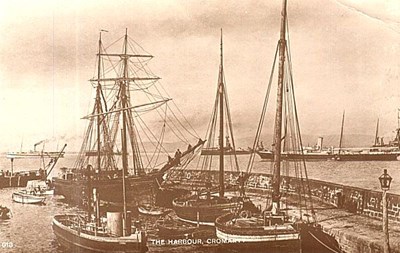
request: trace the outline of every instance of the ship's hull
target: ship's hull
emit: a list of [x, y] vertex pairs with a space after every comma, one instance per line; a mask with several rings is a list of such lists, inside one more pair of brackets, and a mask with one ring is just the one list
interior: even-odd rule
[[42, 196], [38, 196], [29, 194], [21, 193], [22, 192], [17, 192], [12, 194], [12, 200], [15, 202], [25, 204], [43, 204], [46, 198]]
[[21, 172], [11, 176], [0, 176], [0, 190], [1, 188], [10, 187], [25, 187], [27, 186], [27, 182], [31, 180], [38, 180], [42, 179], [42, 176], [38, 173], [35, 171], [31, 171], [33, 172]]
[[220, 241], [220, 247], [229, 248], [245, 252], [286, 253], [301, 253], [301, 248], [300, 233], [291, 226], [289, 225], [280, 225], [274, 226], [270, 229], [267, 227], [250, 226], [244, 227], [232, 225], [231, 227], [225, 223], [233, 218], [233, 214], [226, 214], [217, 218], [215, 223], [217, 236]]
[[300, 232], [302, 252], [305, 253], [323, 253], [342, 252], [340, 248], [339, 244], [334, 237], [324, 232], [320, 226], [314, 226], [313, 224], [301, 223], [300, 224], [296, 224], [297, 228]]
[[6, 157], [9, 159], [14, 159], [33, 158], [43, 158], [41, 157], [50, 158], [58, 158], [56, 157], [62, 158], [64, 157], [64, 153], [56, 152], [17, 152], [15, 153], [7, 153]]
[[[127, 202], [132, 202], [141, 203], [145, 196], [150, 196], [157, 187], [156, 179], [158, 175], [147, 175], [143, 176], [133, 176], [126, 179]], [[86, 179], [78, 180], [54, 178], [53, 183], [55, 190], [54, 194], [59, 195], [63, 195], [67, 201], [77, 204], [82, 204], [82, 201], [87, 197], [88, 193], [87, 187], [88, 183]], [[90, 182], [92, 188], [96, 188], [99, 194], [99, 198], [103, 201], [120, 203], [123, 201], [122, 196], [122, 178], [114, 178], [110, 179], [95, 179]]]
[[167, 215], [166, 217], [160, 219], [156, 221], [156, 225], [158, 230], [157, 234], [162, 237], [168, 238], [172, 237], [176, 238], [180, 236], [186, 237], [188, 235], [192, 233], [196, 230], [196, 226], [170, 218], [169, 219]]
[[[224, 150], [224, 155], [247, 155], [253, 153], [249, 150], [236, 150], [235, 152], [232, 150], [226, 150], [225, 152]], [[209, 149], [203, 148], [201, 151], [201, 155], [220, 155], [220, 151], [217, 149]]]
[[336, 155], [331, 159], [333, 159], [337, 161], [400, 161], [400, 153], [396, 152], [397, 153], [387, 153], [367, 154], [360, 154], [356, 153], [352, 154], [344, 154]]
[[160, 216], [166, 213], [170, 210], [160, 207], [148, 205], [142, 205], [138, 206], [138, 212], [143, 215], [154, 216]]
[[261, 225], [254, 220], [243, 218], [244, 222], [241, 223], [242, 218], [238, 217], [234, 219], [233, 214], [227, 214], [221, 216], [216, 219], [216, 235], [221, 241], [224, 247], [238, 249], [242, 249], [246, 252], [254, 252], [258, 251], [265, 252], [292, 252], [315, 253], [322, 253], [341, 252], [339, 245], [333, 236], [326, 234], [321, 227], [313, 224], [303, 223], [299, 223], [275, 225], [269, 226]]
[[[281, 155], [281, 159], [284, 160], [301, 160], [303, 159], [307, 161], [321, 161], [330, 160], [334, 158], [334, 155], [329, 154], [325, 153], [306, 153], [302, 155], [303, 154], [290, 154], [284, 153], [282, 154]], [[274, 157], [273, 153], [269, 151], [257, 151], [257, 154], [264, 160], [269, 160], [273, 161]]]
[[134, 234], [128, 237], [119, 237], [97, 236], [79, 231], [73, 228], [67, 224], [68, 220], [72, 220], [75, 215], [58, 215], [53, 218], [53, 225], [52, 223], [53, 230], [58, 242], [64, 247], [70, 251], [67, 252], [129, 252], [131, 253], [146, 252], [148, 249], [146, 245], [146, 240], [144, 235], [140, 234]]
[[188, 200], [183, 200], [173, 199], [173, 208], [176, 214], [180, 220], [190, 223], [195, 224], [211, 226], [215, 226], [214, 225], [216, 218], [224, 214], [232, 212], [239, 207], [240, 204], [238, 202], [229, 200], [225, 198], [216, 197], [210, 201], [206, 200], [198, 200], [194, 199]]
[[[307, 161], [324, 161], [328, 160], [343, 161], [400, 161], [400, 155], [399, 151], [394, 153], [372, 153], [364, 154], [360, 153], [340, 154], [341, 155], [336, 154], [336, 155], [324, 153], [315, 153], [295, 154], [284, 154], [286, 153], [281, 154], [281, 160], [301, 160], [303, 159]], [[273, 153], [266, 151], [257, 151], [258, 155], [264, 160], [274, 160]]]

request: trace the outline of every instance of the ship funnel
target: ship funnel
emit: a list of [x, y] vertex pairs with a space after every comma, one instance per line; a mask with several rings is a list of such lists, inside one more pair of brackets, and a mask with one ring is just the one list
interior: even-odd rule
[[[111, 235], [114, 236], [122, 236], [123, 234], [123, 213], [121, 212], [107, 212], [107, 228]], [[127, 212], [126, 232], [125, 236], [129, 236], [131, 233], [131, 212]]]
[[318, 151], [322, 151], [322, 146], [323, 148], [322, 144], [323, 146], [323, 137], [318, 137], [317, 141], [317, 145]]

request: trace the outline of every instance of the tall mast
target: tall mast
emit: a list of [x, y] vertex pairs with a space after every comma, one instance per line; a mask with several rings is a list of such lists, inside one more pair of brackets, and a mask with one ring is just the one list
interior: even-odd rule
[[374, 146], [377, 146], [379, 143], [379, 139], [378, 141], [379, 136], [378, 138], [379, 124], [379, 117], [377, 121], [376, 132]]
[[219, 196], [222, 197], [224, 196], [224, 130], [223, 132], [224, 126], [224, 109], [223, 105], [224, 101], [224, 90], [223, 69], [223, 49], [222, 32], [222, 28], [221, 31], [220, 53], [220, 61], [219, 82], [219, 89], [218, 87], [219, 95], [219, 108], [220, 112], [219, 113], [220, 117], [219, 136], [219, 146], [220, 150], [219, 159]]
[[100, 116], [102, 112], [101, 107], [101, 98], [100, 100], [101, 92], [101, 85], [100, 81], [101, 69], [101, 33], [100, 31], [99, 40], [99, 46], [98, 65], [98, 84], [96, 90], [96, 97], [97, 115], [98, 113], [97, 120], [97, 166], [99, 173], [101, 169], [101, 140], [100, 128], [101, 130], [100, 121]]
[[127, 87], [128, 69], [127, 62], [129, 57], [126, 57], [128, 44], [127, 35], [127, 28], [126, 30], [124, 45], [124, 52], [125, 56], [123, 59], [124, 63], [123, 68], [124, 66], [123, 72], [123, 79], [121, 82], [121, 96], [122, 110], [123, 108], [122, 115], [122, 135], [121, 133], [122, 139], [122, 166], [123, 166], [122, 170], [123, 204], [123, 213], [124, 211], [123, 218], [123, 236], [127, 236], [127, 230], [126, 223], [127, 216], [126, 193], [125, 177], [128, 169], [127, 149], [126, 124], [127, 119], [126, 113], [127, 113], [125, 109], [128, 107], [127, 102]]
[[339, 149], [338, 154], [340, 155], [342, 147], [343, 132], [344, 126], [345, 112], [344, 110], [342, 119], [341, 132], [340, 136]]
[[272, 210], [273, 214], [277, 214], [279, 212], [281, 195], [280, 192], [280, 186], [281, 154], [281, 142], [282, 120], [283, 89], [284, 75], [285, 52], [286, 48], [286, 9], [287, 1], [283, 0], [282, 6], [281, 19], [280, 35], [279, 46], [279, 69], [278, 76], [277, 99], [277, 103], [275, 120], [274, 137], [274, 175], [273, 182], [272, 205]]

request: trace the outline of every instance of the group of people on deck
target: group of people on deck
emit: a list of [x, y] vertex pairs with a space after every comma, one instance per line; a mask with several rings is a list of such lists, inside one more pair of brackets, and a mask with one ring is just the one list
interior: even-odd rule
[[175, 155], [173, 159], [169, 154], [168, 157], [168, 164], [172, 164], [171, 165], [175, 162], [175, 164], [179, 166], [181, 165], [180, 160], [182, 156], [182, 154], [180, 150], [178, 148], [177, 151], [176, 150]]
[[[181, 153], [180, 149], [177, 149], [175, 153], [174, 158], [172, 158], [169, 154], [168, 157], [168, 164], [172, 165], [174, 162], [174, 165], [181, 166], [181, 164], [180, 160], [182, 156], [182, 151]], [[191, 151], [189, 152], [193, 152], [191, 144], [188, 144], [187, 151], [185, 152]], [[200, 137], [198, 143], [198, 144], [202, 144], [204, 142]]]

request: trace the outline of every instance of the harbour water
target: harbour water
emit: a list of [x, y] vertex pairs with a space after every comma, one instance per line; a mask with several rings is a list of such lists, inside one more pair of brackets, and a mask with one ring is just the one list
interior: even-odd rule
[[[49, 196], [46, 200], [46, 204], [42, 206], [34, 205], [25, 205], [12, 202], [11, 198], [12, 192], [17, 191], [19, 188], [5, 188], [0, 190], [0, 204], [9, 207], [12, 212], [12, 219], [5, 221], [0, 221], [0, 252], [63, 252], [57, 243], [51, 227], [51, 221], [54, 214], [73, 213], [78, 211], [77, 207], [72, 207], [63, 202], [62, 196]], [[399, 162], [394, 161], [388, 162], [348, 162], [324, 161], [322, 162], [308, 162], [307, 165], [309, 178], [369, 189], [376, 190], [380, 189], [378, 178], [382, 173], [383, 169], [388, 169], [388, 173], [394, 178], [390, 192], [400, 194], [400, 185], [397, 180], [400, 178]], [[14, 161], [13, 171], [31, 170], [40, 168], [41, 164], [37, 159], [20, 159]], [[68, 167], [73, 165], [75, 156], [67, 153], [64, 158], [60, 160], [52, 174], [55, 177], [58, 173], [58, 168], [65, 166]], [[271, 169], [271, 163], [262, 161], [257, 156], [253, 172], [262, 172], [269, 173]], [[186, 252], [189, 247], [176, 247], [172, 248], [158, 247], [151, 247], [149, 252]], [[3, 154], [0, 158], [0, 170], [6, 171], [11, 169], [11, 165], [9, 160]], [[190, 247], [192, 252], [213, 252], [213, 248], [196, 247]], [[247, 164], [248, 156], [240, 156], [239, 161], [243, 169]]]

